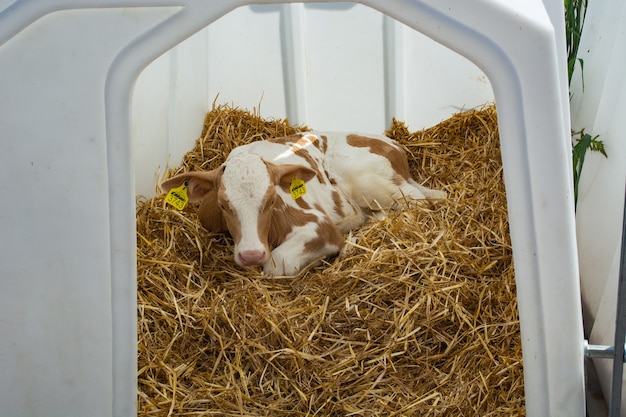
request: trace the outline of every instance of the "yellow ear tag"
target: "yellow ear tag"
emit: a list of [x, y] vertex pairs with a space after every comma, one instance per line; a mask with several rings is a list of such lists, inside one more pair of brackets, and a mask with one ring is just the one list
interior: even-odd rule
[[291, 182], [290, 188], [290, 193], [293, 199], [295, 200], [301, 197], [305, 194], [306, 194], [306, 187], [305, 182], [301, 179], [297, 177], [294, 177]]
[[189, 184], [186, 180], [181, 186], [174, 188], [170, 189], [170, 190], [165, 198], [165, 201], [179, 210], [182, 210], [187, 204], [189, 200], [187, 193], [187, 189]]

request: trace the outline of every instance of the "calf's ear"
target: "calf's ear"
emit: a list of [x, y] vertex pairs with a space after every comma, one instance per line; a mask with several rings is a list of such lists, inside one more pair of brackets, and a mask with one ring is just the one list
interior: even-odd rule
[[278, 165], [265, 161], [274, 184], [279, 184], [288, 187], [294, 177], [301, 179], [306, 182], [308, 181], [317, 175], [316, 171], [306, 166], [295, 164], [286, 164]]
[[183, 183], [188, 182], [187, 195], [190, 202], [199, 201], [206, 197], [211, 191], [216, 190], [218, 186], [218, 182], [222, 172], [221, 168], [210, 171], [193, 171], [175, 176], [167, 180], [160, 184], [160, 188], [165, 192], [169, 192], [173, 188], [180, 187]]

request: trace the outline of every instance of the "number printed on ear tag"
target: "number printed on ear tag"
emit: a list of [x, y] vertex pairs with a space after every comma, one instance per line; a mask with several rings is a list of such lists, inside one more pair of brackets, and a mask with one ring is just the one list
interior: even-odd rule
[[305, 182], [301, 179], [297, 177], [294, 177], [291, 182], [290, 189], [290, 193], [293, 199], [295, 200], [301, 197], [305, 194], [306, 194], [306, 187]]
[[165, 198], [166, 202], [174, 207], [179, 210], [182, 210], [187, 204], [189, 200], [187, 193], [187, 189], [190, 182], [186, 181], [180, 186], [170, 190]]

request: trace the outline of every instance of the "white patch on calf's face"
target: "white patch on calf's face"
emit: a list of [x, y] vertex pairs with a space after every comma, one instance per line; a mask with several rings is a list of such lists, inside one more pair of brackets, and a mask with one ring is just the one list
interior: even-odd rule
[[242, 266], [241, 252], [252, 252], [265, 251], [265, 256], [259, 263], [266, 262], [270, 255], [270, 249], [268, 243], [268, 232], [271, 219], [271, 205], [275, 194], [266, 165], [258, 156], [242, 152], [232, 153], [226, 163], [218, 196], [226, 224], [235, 242], [235, 261]]

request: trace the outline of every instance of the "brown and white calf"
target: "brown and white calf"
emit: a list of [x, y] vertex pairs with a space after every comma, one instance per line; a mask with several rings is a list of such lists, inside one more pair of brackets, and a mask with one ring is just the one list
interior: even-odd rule
[[362, 224], [373, 211], [393, 206], [400, 199], [445, 198], [445, 192], [425, 188], [410, 177], [406, 154], [394, 141], [384, 136], [337, 133], [310, 132], [242, 145], [233, 150], [221, 167], [210, 171], [190, 172], [178, 175], [162, 183], [161, 188], [166, 192], [188, 181], [187, 193], [190, 201], [201, 201], [199, 208], [199, 219], [204, 228], [213, 232], [228, 231], [234, 239], [234, 256], [236, 263], [242, 266], [263, 266], [264, 273], [276, 275], [293, 275], [316, 259], [337, 254], [345, 241], [342, 234]]

